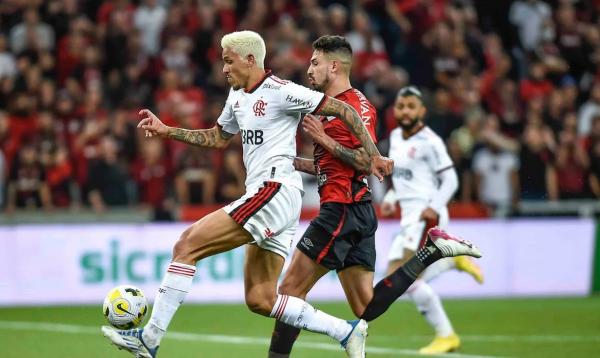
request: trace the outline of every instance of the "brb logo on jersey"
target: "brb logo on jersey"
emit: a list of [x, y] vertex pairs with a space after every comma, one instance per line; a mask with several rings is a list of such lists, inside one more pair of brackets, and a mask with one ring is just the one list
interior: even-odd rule
[[265, 116], [265, 108], [266, 110], [267, 103], [261, 99], [260, 99], [256, 101], [253, 106], [253, 109], [255, 116], [260, 117]]

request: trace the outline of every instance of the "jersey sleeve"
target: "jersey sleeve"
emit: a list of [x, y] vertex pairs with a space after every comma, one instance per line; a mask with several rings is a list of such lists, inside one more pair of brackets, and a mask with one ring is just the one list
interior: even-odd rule
[[229, 95], [226, 101], [225, 105], [221, 114], [217, 119], [217, 123], [222, 129], [224, 131], [231, 134], [237, 134], [239, 131], [239, 125], [235, 117], [233, 112], [232, 95], [233, 91], [230, 89]]
[[438, 172], [442, 171], [449, 168], [453, 166], [453, 163], [441, 138], [437, 137], [431, 141], [431, 149], [430, 158], [429, 162], [433, 171]]
[[283, 109], [287, 112], [310, 113], [316, 112], [324, 103], [327, 97], [324, 93], [318, 92], [292, 82], [288, 82], [281, 88], [281, 101]]

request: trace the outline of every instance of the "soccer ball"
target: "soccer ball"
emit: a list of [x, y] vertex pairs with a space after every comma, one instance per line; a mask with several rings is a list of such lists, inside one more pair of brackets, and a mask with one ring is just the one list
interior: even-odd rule
[[131, 329], [139, 326], [142, 322], [147, 311], [147, 301], [143, 293], [139, 288], [129, 285], [121, 285], [110, 290], [107, 294], [103, 304], [103, 313], [108, 322], [113, 326], [119, 329]]

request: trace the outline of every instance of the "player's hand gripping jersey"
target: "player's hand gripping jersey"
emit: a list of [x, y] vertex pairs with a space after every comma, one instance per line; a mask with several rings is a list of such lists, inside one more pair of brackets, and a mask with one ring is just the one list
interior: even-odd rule
[[248, 189], [260, 185], [265, 181], [275, 181], [290, 185], [302, 190], [302, 182], [299, 173], [294, 170], [293, 161], [296, 154], [296, 133], [301, 114], [314, 112], [324, 103], [326, 96], [322, 93], [314, 91], [289, 81], [282, 80], [268, 72], [263, 79], [247, 92], [243, 89], [235, 90], [231, 89], [222, 113], [217, 121], [224, 131], [233, 134], [241, 132], [243, 147], [243, 159], [247, 174], [245, 185]]
[[[315, 142], [314, 147], [314, 158], [319, 186], [320, 199], [321, 203], [329, 202], [348, 203], [371, 200], [371, 193], [367, 183], [367, 175], [359, 172], [349, 165], [338, 159], [320, 145]], [[376, 110], [364, 95], [358, 90], [352, 88], [339, 94], [335, 98], [350, 105], [358, 112], [374, 142], [377, 143], [375, 129], [377, 117]], [[348, 148], [355, 149], [362, 146], [361, 142], [354, 136], [341, 119], [334, 117], [321, 117], [325, 133], [340, 144]]]

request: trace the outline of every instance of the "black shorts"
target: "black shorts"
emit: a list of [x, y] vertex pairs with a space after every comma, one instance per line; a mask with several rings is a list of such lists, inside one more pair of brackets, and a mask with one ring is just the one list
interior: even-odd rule
[[376, 259], [375, 242], [375, 234], [377, 227], [377, 217], [374, 209], [369, 201], [349, 204], [335, 203], [324, 203], [320, 208], [319, 215], [312, 221], [297, 245], [297, 249], [299, 250], [319, 264], [330, 270], [340, 271], [348, 267], [358, 265], [363, 266], [369, 270], [374, 272]]

